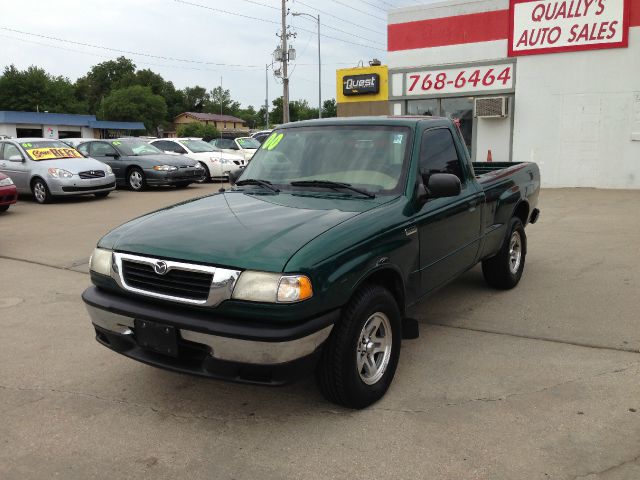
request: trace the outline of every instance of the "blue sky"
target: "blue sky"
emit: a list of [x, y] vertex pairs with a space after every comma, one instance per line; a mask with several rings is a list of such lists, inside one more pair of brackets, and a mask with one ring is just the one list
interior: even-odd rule
[[[271, 64], [273, 52], [279, 41], [277, 35], [281, 1], [277, 0], [114, 0], [107, 2], [88, 0], [57, 0], [51, 3], [40, 0], [5, 1], [0, 18], [0, 63], [1, 68], [13, 63], [19, 68], [37, 65], [56, 75], [63, 75], [73, 80], [82, 75], [94, 64], [123, 55], [133, 60], [139, 68], [151, 68], [180, 88], [197, 84], [210, 89], [222, 83], [243, 106], [251, 105], [258, 107], [265, 102], [265, 64]], [[387, 11], [391, 8], [413, 5], [421, 2], [407, 0], [287, 0], [290, 12], [302, 12], [321, 16], [321, 33], [334, 38], [321, 37], [323, 99], [335, 98], [335, 70], [355, 65], [375, 57], [385, 61]], [[316, 25], [314, 20], [289, 15], [289, 22], [297, 36], [291, 40], [297, 52], [297, 60], [291, 66], [291, 100], [306, 99], [313, 105], [317, 104], [318, 81]], [[282, 88], [269, 70], [269, 101], [281, 94]]]

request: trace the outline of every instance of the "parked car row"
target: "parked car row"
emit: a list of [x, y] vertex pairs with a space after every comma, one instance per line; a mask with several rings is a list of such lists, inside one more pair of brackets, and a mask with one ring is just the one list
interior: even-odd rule
[[[71, 143], [40, 138], [0, 139], [0, 211], [6, 210], [16, 199], [17, 194], [32, 194], [37, 203], [50, 203], [55, 197], [83, 195], [92, 195], [103, 199], [118, 186], [126, 186], [135, 191], [143, 190], [148, 186], [170, 185], [181, 188], [210, 177], [213, 172], [206, 162], [196, 160], [187, 155], [166, 154], [148, 142], [137, 139], [98, 140], [92, 139], [74, 139], [77, 148], [70, 147]], [[213, 173], [227, 175], [237, 165], [227, 163], [229, 169], [219, 169]], [[224, 157], [218, 152], [213, 152], [209, 157], [215, 157], [220, 165]]]

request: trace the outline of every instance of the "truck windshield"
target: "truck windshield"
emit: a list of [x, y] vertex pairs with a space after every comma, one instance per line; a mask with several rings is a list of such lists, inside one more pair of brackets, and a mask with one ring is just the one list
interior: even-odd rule
[[317, 180], [345, 183], [377, 195], [396, 194], [403, 191], [409, 149], [407, 147], [410, 141], [410, 128], [404, 127], [359, 125], [361, 126], [331, 126], [295, 127], [275, 131], [267, 138], [244, 171], [240, 179], [260, 179], [282, 188], [299, 188], [301, 185], [291, 187], [292, 182], [306, 182], [308, 188], [315, 188], [310, 181]]

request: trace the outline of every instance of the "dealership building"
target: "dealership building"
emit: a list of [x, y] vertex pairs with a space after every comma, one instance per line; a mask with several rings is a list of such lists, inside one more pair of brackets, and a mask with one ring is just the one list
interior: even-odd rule
[[0, 111], [0, 135], [16, 138], [35, 137], [54, 139], [75, 138], [114, 138], [136, 134], [144, 133], [145, 127], [142, 122], [130, 122], [97, 120], [94, 115], [82, 115], [58, 113], [14, 111]]
[[439, 115], [457, 119], [473, 161], [532, 161], [540, 164], [543, 187], [640, 188], [640, 0], [451, 0], [445, 2], [395, 9], [389, 12], [388, 39], [389, 112], [396, 115]]

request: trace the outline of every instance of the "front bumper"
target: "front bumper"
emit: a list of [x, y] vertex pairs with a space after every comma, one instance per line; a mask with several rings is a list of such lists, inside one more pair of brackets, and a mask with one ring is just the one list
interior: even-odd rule
[[151, 169], [145, 170], [146, 183], [149, 185], [172, 185], [177, 183], [190, 182], [196, 182], [205, 176], [205, 171], [201, 168], [195, 168], [190, 167], [186, 168], [180, 168], [174, 171], [159, 171]]
[[52, 195], [57, 196], [65, 196], [97, 193], [114, 190], [116, 186], [115, 174], [109, 174], [104, 177], [89, 179], [81, 179], [75, 175], [71, 178], [67, 179], [61, 178], [47, 178], [47, 184]]
[[6, 186], [0, 187], [0, 206], [15, 204], [17, 200], [17, 190], [15, 185]]
[[[187, 310], [182, 306], [172, 306], [144, 299], [126, 297], [90, 286], [82, 295], [95, 329], [97, 341], [117, 352], [139, 361], [166, 369], [199, 375], [243, 382], [275, 385], [289, 383], [309, 373], [315, 366], [322, 345], [329, 335], [340, 314], [337, 310], [294, 325], [277, 325], [254, 321], [215, 317], [207, 309]], [[160, 354], [144, 348], [136, 341], [135, 320], [145, 320], [177, 328], [179, 356], [175, 357]]]

